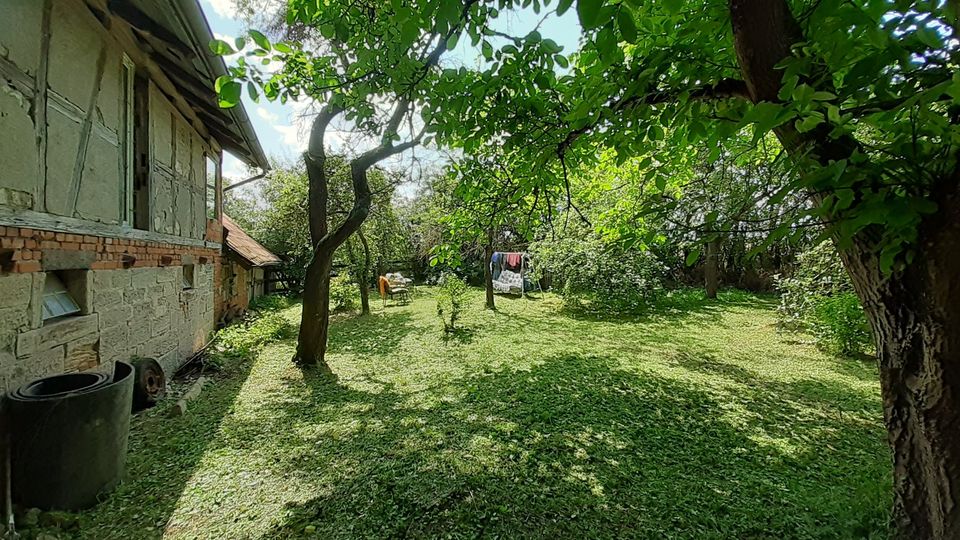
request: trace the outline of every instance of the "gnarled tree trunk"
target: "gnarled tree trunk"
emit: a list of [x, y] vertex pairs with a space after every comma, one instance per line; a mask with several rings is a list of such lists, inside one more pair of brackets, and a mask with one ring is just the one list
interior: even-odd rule
[[873, 327], [878, 356], [884, 415], [893, 454], [894, 478], [894, 500], [893, 519], [901, 538], [955, 538], [960, 536], [960, 175], [959, 171], [952, 180], [946, 180], [938, 200], [940, 209], [921, 224], [914, 262], [905, 269], [887, 277], [880, 273], [876, 247], [862, 239], [840, 253]]
[[327, 204], [329, 195], [326, 171], [326, 156], [323, 144], [326, 127], [341, 110], [327, 106], [316, 117], [312, 126], [308, 149], [304, 157], [308, 179], [308, 221], [314, 252], [307, 269], [304, 281], [302, 312], [297, 345], [294, 362], [305, 367], [315, 366], [326, 375], [333, 375], [324, 358], [327, 340], [329, 316], [329, 280], [336, 246], [330, 246], [328, 241]]
[[410, 98], [403, 98], [398, 103], [385, 128], [386, 135], [380, 145], [363, 153], [349, 163], [354, 202], [345, 220], [333, 230], [328, 230], [327, 217], [328, 188], [325, 161], [324, 139], [327, 126], [344, 109], [333, 105], [326, 105], [314, 119], [305, 159], [309, 185], [308, 194], [309, 226], [314, 250], [313, 258], [308, 266], [303, 301], [303, 309], [295, 362], [304, 366], [316, 366], [326, 373], [333, 374], [325, 360], [329, 319], [329, 283], [334, 253], [352, 234], [359, 230], [369, 213], [372, 197], [367, 177], [369, 168], [382, 160], [418, 145], [423, 133], [410, 140], [394, 145], [391, 139], [410, 109]]
[[[901, 538], [960, 538], [960, 169], [934, 184], [930, 198], [938, 204], [937, 212], [923, 219], [912, 247], [915, 251], [912, 263], [888, 276], [881, 271], [877, 230], [867, 229], [857, 234], [850, 246], [839, 251], [867, 313], [876, 342], [885, 420], [893, 456], [894, 500], [892, 517], [896, 535]], [[751, 100], [777, 102], [782, 73], [774, 66], [791, 54], [790, 45], [803, 41], [802, 33], [785, 0], [729, 0], [736, 53]], [[775, 129], [783, 146], [802, 163], [814, 160], [821, 165], [849, 157], [858, 143], [850, 137], [830, 139], [826, 123], [806, 134], [799, 134], [790, 123]]]
[[329, 322], [329, 277], [332, 266], [332, 251], [329, 255], [322, 253], [315, 253], [314, 258], [308, 266], [306, 274], [303, 295], [302, 313], [295, 361], [299, 364], [307, 366], [314, 366], [327, 375], [332, 375], [332, 372], [324, 360]]

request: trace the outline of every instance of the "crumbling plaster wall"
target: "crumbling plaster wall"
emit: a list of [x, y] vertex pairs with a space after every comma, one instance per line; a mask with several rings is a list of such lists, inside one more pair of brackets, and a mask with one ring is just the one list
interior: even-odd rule
[[[130, 77], [125, 76], [123, 45], [95, 21], [81, 1], [51, 0], [48, 35], [42, 29], [45, 0], [4, 0], [0, 22], [0, 131], [5, 137], [0, 149], [0, 205], [110, 224], [126, 222], [125, 208], [128, 186], [127, 134], [125, 87]], [[152, 81], [149, 86], [150, 209], [149, 230], [196, 239], [202, 238], [206, 224], [205, 155], [220, 156], [216, 143], [201, 136]]]
[[223, 296], [223, 305], [221, 309], [222, 318], [226, 321], [230, 321], [245, 313], [249, 306], [250, 300], [248, 296], [249, 286], [250, 270], [246, 267], [232, 253], [222, 258], [221, 283], [220, 290]]
[[206, 227], [206, 154], [215, 155], [176, 109], [154, 84], [150, 84], [150, 129], [152, 150], [151, 197], [154, 202], [152, 216], [152, 230], [162, 233], [201, 239]]
[[41, 28], [42, 2], [31, 0], [10, 0], [4, 2], [3, 15], [0, 19], [0, 132], [5, 137], [0, 149], [0, 204], [24, 208], [33, 208], [39, 167], [36, 133], [32, 115], [34, 79], [40, 66], [41, 46], [41, 32], [23, 32], [24, 28]]
[[[220, 150], [182, 98], [119, 21], [103, 26], [81, 0], [0, 0], [0, 135], [0, 212], [7, 216], [0, 233], [0, 307], [0, 390], [9, 389], [38, 376], [108, 365], [115, 360], [143, 356], [156, 357], [169, 373], [200, 348], [214, 329], [215, 279], [219, 279], [219, 223], [206, 218], [206, 154], [218, 158]], [[133, 165], [128, 160], [130, 126], [128, 88], [131, 82], [127, 65], [134, 64], [137, 76], [153, 75], [146, 85], [133, 85], [145, 103], [146, 118], [137, 118], [149, 156], [146, 169], [148, 203], [143, 216], [149, 233], [124, 227]], [[45, 272], [55, 270], [83, 276], [82, 314], [44, 324], [40, 315]], [[183, 289], [183, 266], [194, 260], [194, 288]]]
[[44, 323], [41, 319], [41, 306], [45, 272], [0, 275], [0, 343], [0, 390], [7, 391], [39, 376], [110, 366], [114, 361], [142, 357], [155, 357], [170, 377], [183, 360], [202, 347], [214, 328], [213, 298], [214, 263], [194, 265], [194, 287], [183, 289], [183, 266], [77, 271], [85, 292], [77, 298], [83, 313]]

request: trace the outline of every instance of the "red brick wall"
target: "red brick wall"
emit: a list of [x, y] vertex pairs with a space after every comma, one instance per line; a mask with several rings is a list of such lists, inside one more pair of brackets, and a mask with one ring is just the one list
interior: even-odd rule
[[219, 271], [220, 253], [218, 249], [154, 242], [141, 240], [80, 235], [32, 229], [0, 226], [0, 248], [12, 257], [12, 266], [3, 270], [18, 273], [42, 271], [43, 250], [52, 249], [70, 251], [91, 251], [96, 255], [90, 269], [116, 269], [136, 267], [176, 266], [184, 264], [183, 259], [185, 255], [193, 256], [193, 263], [199, 264], [208, 263], [215, 265], [215, 272]]
[[212, 242], [222, 243], [223, 239], [223, 227], [220, 221], [213, 219], [208, 219], [206, 224], [205, 237], [206, 240]]

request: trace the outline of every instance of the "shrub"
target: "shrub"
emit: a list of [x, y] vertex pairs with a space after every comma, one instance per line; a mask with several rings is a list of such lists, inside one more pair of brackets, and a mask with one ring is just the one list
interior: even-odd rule
[[226, 360], [231, 359], [248, 357], [254, 354], [267, 343], [278, 341], [296, 336], [297, 327], [277, 311], [265, 311], [258, 315], [249, 316], [241, 321], [221, 329], [215, 334], [213, 343], [204, 361], [204, 367], [221, 368]]
[[340, 275], [330, 279], [330, 300], [334, 311], [349, 311], [355, 309], [357, 305], [357, 301], [355, 296], [356, 290], [356, 285], [346, 273]]
[[866, 318], [849, 278], [832, 244], [824, 242], [800, 254], [795, 272], [789, 277], [777, 277], [776, 283], [781, 296], [778, 312], [778, 325], [783, 329], [793, 331], [809, 331], [815, 336], [820, 347], [836, 354], [850, 356], [862, 351], [870, 344], [870, 333]]
[[270, 294], [257, 297], [249, 305], [250, 310], [258, 312], [267, 311], [275, 311], [288, 308], [294, 303], [290, 297], [279, 294]]
[[466, 300], [467, 288], [465, 281], [453, 273], [448, 272], [444, 272], [440, 277], [438, 281], [438, 288], [436, 293], [437, 309], [438, 316], [443, 323], [445, 332], [447, 333], [455, 331], [455, 325], [457, 320], [459, 320], [461, 312]]
[[849, 291], [821, 298], [813, 309], [811, 328], [821, 347], [830, 352], [843, 356], [853, 356], [863, 351], [870, 343], [871, 336], [869, 327], [858, 297]]
[[644, 309], [663, 292], [664, 267], [653, 254], [647, 251], [626, 248], [616, 244], [609, 244], [589, 233], [583, 237], [572, 237], [538, 242], [531, 247], [538, 269], [552, 274], [556, 290], [562, 297], [566, 305], [584, 307], [584, 301], [595, 309], [619, 312], [635, 312]]

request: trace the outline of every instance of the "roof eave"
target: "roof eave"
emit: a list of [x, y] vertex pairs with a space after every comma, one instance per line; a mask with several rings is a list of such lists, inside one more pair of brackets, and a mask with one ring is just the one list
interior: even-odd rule
[[[228, 74], [226, 65], [222, 57], [213, 54], [206, 46], [213, 38], [213, 34], [201, 9], [198, 0], [180, 0], [172, 3], [182, 18], [189, 24], [187, 30], [191, 33], [194, 43], [201, 44], [200, 59], [217, 78]], [[252, 162], [248, 161], [248, 165], [259, 167], [263, 172], [270, 169], [269, 161], [258, 139], [255, 130], [241, 102], [234, 107], [224, 110], [240, 128], [243, 139], [251, 153]]]

